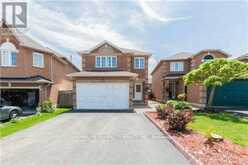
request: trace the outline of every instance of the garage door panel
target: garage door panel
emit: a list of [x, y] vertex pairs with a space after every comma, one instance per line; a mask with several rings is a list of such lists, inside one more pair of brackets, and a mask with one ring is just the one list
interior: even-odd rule
[[[236, 80], [232, 82], [224, 85], [224, 86], [216, 88], [215, 96], [214, 97], [213, 106], [222, 106], [235, 107], [239, 108], [240, 107], [248, 107], [248, 80]], [[208, 97], [210, 92], [210, 87], [208, 90]]]
[[125, 83], [77, 83], [76, 85], [77, 97], [77, 108], [80, 109], [128, 109], [129, 107], [129, 83], [127, 82]]

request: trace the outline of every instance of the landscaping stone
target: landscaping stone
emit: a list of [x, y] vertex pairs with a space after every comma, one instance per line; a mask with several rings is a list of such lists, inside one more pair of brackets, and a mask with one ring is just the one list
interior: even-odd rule
[[175, 142], [179, 144], [177, 147], [181, 147], [181, 150], [186, 151], [189, 157], [190, 157], [194, 160], [195, 157], [197, 159], [196, 163], [199, 164], [218, 165], [216, 164], [227, 165], [247, 165], [248, 159], [248, 148], [245, 148], [239, 145], [231, 143], [231, 142], [225, 139], [223, 141], [217, 142], [213, 142], [209, 143], [206, 137], [198, 133], [193, 132], [190, 130], [188, 130], [184, 132], [174, 132], [168, 131], [168, 125], [165, 120], [158, 120], [156, 112], [146, 112], [146, 116], [152, 120], [164, 133], [169, 135]]

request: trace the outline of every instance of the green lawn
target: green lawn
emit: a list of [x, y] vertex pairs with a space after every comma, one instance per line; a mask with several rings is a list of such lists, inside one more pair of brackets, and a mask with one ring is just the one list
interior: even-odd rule
[[206, 135], [209, 130], [213, 133], [219, 134], [225, 138], [230, 140], [234, 143], [239, 144], [243, 146], [248, 146], [248, 119], [243, 117], [237, 117], [232, 114], [228, 113], [195, 113], [194, 116], [194, 122], [190, 123], [187, 128], [190, 128], [197, 132], [199, 132]]
[[36, 124], [52, 118], [56, 116], [69, 110], [68, 108], [56, 108], [56, 111], [52, 113], [41, 113], [40, 115], [36, 115], [32, 116], [19, 120], [17, 120], [17, 122], [10, 121], [10, 122], [0, 124], [0, 138], [7, 136], [16, 132], [32, 126]]

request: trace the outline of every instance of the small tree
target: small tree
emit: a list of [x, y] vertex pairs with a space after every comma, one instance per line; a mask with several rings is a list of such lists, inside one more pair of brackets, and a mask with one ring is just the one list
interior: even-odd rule
[[243, 79], [248, 78], [248, 64], [235, 60], [221, 59], [216, 59], [204, 63], [200, 65], [197, 69], [193, 70], [186, 75], [184, 77], [184, 83], [187, 85], [195, 84], [196, 83], [205, 85], [207, 87], [211, 87], [210, 95], [209, 96], [207, 105], [208, 109], [212, 105], [216, 87], [218, 87], [230, 82], [235, 79]]

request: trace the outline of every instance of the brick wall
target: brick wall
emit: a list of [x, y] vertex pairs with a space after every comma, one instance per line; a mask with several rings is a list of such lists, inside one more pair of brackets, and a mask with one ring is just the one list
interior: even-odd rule
[[[136, 57], [131, 54], [127, 54], [123, 53], [116, 49], [111, 46], [107, 45], [109, 46], [103, 46], [95, 50], [89, 54], [82, 54], [82, 70], [85, 71], [116, 71], [114, 70], [123, 71], [127, 71], [131, 72], [136, 73], [138, 74], [137, 81], [143, 83], [143, 98], [145, 103], [147, 103], [148, 97], [147, 93], [148, 87], [148, 56], [138, 56], [140, 57], [144, 57], [145, 59], [145, 69], [134, 69], [134, 58]], [[117, 56], [117, 68], [96, 68], [95, 66], [95, 62], [96, 56]]]
[[[206, 103], [207, 99], [206, 97], [207, 93], [206, 87], [200, 84], [193, 84], [195, 85], [188, 86], [187, 91], [187, 101], [188, 101], [195, 104], [200, 106], [204, 106]], [[201, 52], [195, 55], [191, 60], [191, 70], [195, 69], [195, 68], [199, 67], [199, 65], [203, 63], [203, 57], [209, 54], [213, 55], [215, 59], [216, 58], [227, 58], [228, 56], [224, 53], [217, 51], [201, 51]]]
[[[42, 93], [41, 91], [42, 97], [40, 98], [48, 99], [48, 98], [52, 100], [54, 104], [57, 104], [58, 95], [58, 91], [63, 90], [72, 90], [72, 81], [68, 79], [66, 75], [73, 72], [77, 72], [77, 70], [70, 64], [65, 61], [62, 61], [53, 55], [49, 53], [39, 51], [19, 45], [19, 43], [15, 37], [7, 35], [5, 35], [0, 37], [0, 45], [8, 40], [15, 45], [18, 50], [17, 57], [17, 62], [16, 67], [4, 67], [0, 66], [0, 73], [2, 77], [26, 77], [39, 75], [51, 80], [52, 80], [53, 83], [51, 87], [46, 87], [49, 89], [45, 89], [45, 87], [42, 87]], [[32, 57], [33, 52], [39, 52], [44, 54], [44, 68], [40, 68], [36, 67], [33, 66], [33, 55]], [[43, 94], [46, 93], [46, 95]]]

